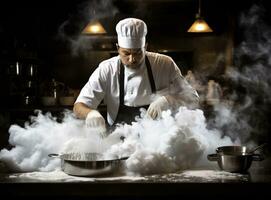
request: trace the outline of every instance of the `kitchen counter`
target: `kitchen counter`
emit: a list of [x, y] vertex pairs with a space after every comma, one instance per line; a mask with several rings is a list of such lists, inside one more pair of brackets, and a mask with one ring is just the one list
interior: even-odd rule
[[254, 161], [248, 172], [244, 174], [224, 172], [219, 170], [217, 164], [209, 165], [204, 167], [186, 170], [168, 174], [141, 176], [124, 175], [118, 174], [105, 177], [77, 177], [68, 175], [61, 171], [45, 172], [14, 173], [10, 174], [0, 173], [1, 194], [18, 197], [22, 197], [53, 196], [66, 198], [83, 197], [124, 198], [122, 199], [133, 198], [155, 198], [189, 196], [195, 196], [200, 197], [204, 196], [213, 197], [220, 195], [233, 197], [240, 196], [266, 196], [271, 196], [270, 188], [271, 184], [271, 157], [267, 157], [264, 161], [258, 162]]

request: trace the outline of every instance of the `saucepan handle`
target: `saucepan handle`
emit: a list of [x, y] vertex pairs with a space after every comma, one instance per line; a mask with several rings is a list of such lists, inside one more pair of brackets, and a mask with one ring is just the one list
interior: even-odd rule
[[260, 161], [264, 160], [264, 156], [260, 154], [253, 154], [252, 156], [252, 160], [255, 161]]
[[49, 157], [56, 158], [60, 158], [60, 154], [51, 153], [53, 154], [48, 154]]
[[209, 161], [218, 161], [218, 154], [209, 154], [207, 157]]
[[118, 160], [126, 160], [130, 157], [123, 157]]

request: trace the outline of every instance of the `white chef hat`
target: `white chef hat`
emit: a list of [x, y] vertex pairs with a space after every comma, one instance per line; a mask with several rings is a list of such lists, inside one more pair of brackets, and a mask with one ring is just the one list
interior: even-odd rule
[[141, 48], [145, 46], [145, 41], [146, 41], [145, 37], [147, 33], [147, 27], [144, 21], [134, 18], [127, 18], [125, 19], [120, 21], [116, 26], [116, 30], [118, 37], [118, 45], [123, 48]]

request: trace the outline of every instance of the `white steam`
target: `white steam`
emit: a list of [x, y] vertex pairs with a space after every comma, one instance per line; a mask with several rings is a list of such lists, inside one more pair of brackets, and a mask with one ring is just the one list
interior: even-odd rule
[[12, 125], [9, 130], [10, 135], [9, 142], [13, 147], [11, 150], [3, 149], [0, 153], [0, 160], [6, 163], [11, 170], [20, 171], [33, 171], [37, 170], [42, 171], [50, 171], [60, 167], [60, 160], [49, 158], [48, 154], [54, 153], [73, 152], [101, 152], [103, 146], [106, 146], [106, 144], [101, 145], [101, 140], [98, 134], [89, 130], [84, 126], [83, 121], [75, 119], [72, 114], [68, 111], [64, 114], [63, 122], [59, 123], [50, 113], [44, 115], [39, 111], [37, 111], [37, 116], [32, 116], [31, 121], [25, 124], [25, 127], [21, 127], [17, 125]]
[[228, 68], [225, 77], [229, 84], [228, 86], [232, 91], [223, 98], [228, 103], [216, 105], [215, 110], [216, 114], [210, 124], [214, 127], [223, 130], [224, 134], [230, 136], [233, 140], [236, 138], [240, 138], [242, 142], [247, 144], [258, 143], [268, 140], [268, 131], [270, 126], [266, 119], [270, 116], [271, 92], [271, 81], [270, 77], [271, 69], [270, 55], [271, 49], [271, 27], [264, 22], [263, 17], [265, 10], [261, 7], [254, 5], [251, 9], [241, 15], [240, 20], [240, 28], [242, 28], [244, 38], [239, 47], [235, 49], [235, 66]]
[[[48, 113], [44, 115], [39, 111], [36, 116], [32, 117], [32, 121], [23, 127], [16, 125], [12, 125], [9, 130], [10, 134], [9, 143], [14, 146], [11, 150], [4, 149], [0, 151], [0, 158], [12, 171], [52, 171], [60, 168], [60, 160], [55, 158], [49, 158], [47, 154], [54, 153], [85, 152], [94, 152], [103, 153], [105, 158], [120, 157], [130, 156], [126, 162], [127, 166], [127, 173], [136, 174], [147, 174], [172, 172], [177, 170], [190, 168], [206, 162], [206, 155], [209, 153], [214, 153], [216, 147], [222, 145], [230, 145], [232, 143], [229, 137], [221, 138], [221, 133], [217, 130], [208, 130], [206, 127], [205, 118], [201, 110], [190, 110], [182, 106], [176, 115], [172, 116], [169, 110], [162, 113], [162, 118], [158, 120], [152, 120], [142, 114], [144, 118], [139, 118], [131, 125], [119, 125], [107, 138], [103, 139], [99, 137], [98, 133], [92, 132], [84, 126], [84, 121], [73, 118], [73, 114], [67, 111], [64, 116], [62, 123], [60, 123]], [[126, 137], [124, 141], [119, 138], [122, 136]]]
[[138, 174], [165, 173], [193, 167], [200, 165], [206, 164], [207, 159], [206, 158], [207, 154], [214, 152], [217, 146], [228, 145], [233, 144], [229, 137], [221, 138], [221, 133], [217, 130], [208, 130], [206, 127], [205, 118], [201, 110], [190, 110], [185, 107], [180, 107], [178, 112], [174, 117], [169, 110], [162, 113], [162, 118], [158, 120], [154, 120], [150, 119], [146, 116], [131, 125], [122, 125], [113, 132], [109, 137], [123, 136], [126, 138], [123, 143], [113, 145], [105, 154], [114, 154], [125, 153], [130, 154], [130, 158], [126, 161], [128, 172]]

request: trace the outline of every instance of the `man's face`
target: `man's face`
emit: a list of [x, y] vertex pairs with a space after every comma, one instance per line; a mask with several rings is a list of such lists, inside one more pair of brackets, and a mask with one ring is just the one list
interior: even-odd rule
[[120, 54], [120, 58], [123, 64], [127, 66], [128, 68], [135, 69], [139, 68], [143, 61], [145, 56], [145, 47], [137, 49], [128, 49], [120, 47], [117, 45], [119, 56]]

